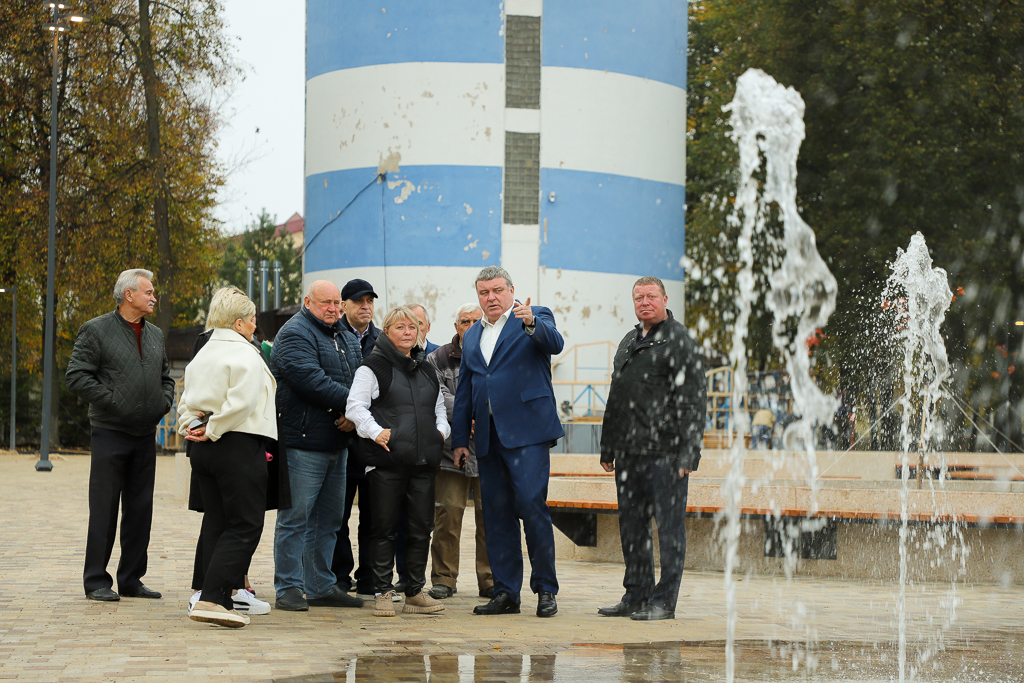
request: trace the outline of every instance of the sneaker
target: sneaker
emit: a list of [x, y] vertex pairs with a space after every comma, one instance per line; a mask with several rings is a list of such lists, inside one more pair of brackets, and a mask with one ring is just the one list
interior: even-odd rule
[[251, 622], [248, 617], [233, 610], [227, 610], [222, 606], [211, 602], [199, 601], [193, 608], [189, 618], [195, 621], [214, 624], [231, 628], [242, 628]]
[[188, 615], [191, 616], [195, 605], [199, 600], [202, 591], [195, 591], [193, 595], [190, 597], [188, 605]]
[[245, 614], [254, 615], [261, 615], [268, 614], [271, 610], [271, 605], [267, 602], [260, 600], [250, 591], [246, 589], [239, 589], [236, 594], [232, 596], [232, 600], [235, 611]]
[[427, 614], [441, 611], [445, 609], [444, 605], [439, 601], [433, 598], [427, 593], [422, 590], [414, 596], [406, 597], [405, 603], [403, 607], [403, 613], [408, 613]]
[[396, 613], [394, 607], [394, 591], [389, 591], [375, 596], [375, 604], [374, 615], [380, 617], [394, 617]]

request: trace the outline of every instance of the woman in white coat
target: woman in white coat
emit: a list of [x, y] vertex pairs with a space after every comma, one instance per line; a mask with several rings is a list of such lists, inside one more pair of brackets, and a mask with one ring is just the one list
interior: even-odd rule
[[267, 480], [267, 446], [277, 438], [275, 406], [276, 382], [258, 350], [249, 341], [256, 328], [255, 304], [239, 291], [213, 300], [207, 321], [213, 328], [212, 336], [186, 368], [184, 388], [179, 407], [178, 432], [194, 443], [191, 452], [192, 476], [198, 480], [205, 509], [202, 530], [208, 561], [200, 597], [190, 615], [190, 619], [236, 628], [249, 624], [249, 618], [233, 610], [232, 590], [238, 587], [260, 540], [264, 523]]

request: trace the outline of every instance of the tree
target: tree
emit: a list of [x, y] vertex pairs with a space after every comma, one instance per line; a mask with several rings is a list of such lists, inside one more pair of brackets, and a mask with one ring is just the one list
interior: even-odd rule
[[[237, 286], [244, 290], [247, 276], [247, 261], [251, 259], [255, 264], [257, 281], [259, 274], [258, 268], [261, 260], [281, 262], [281, 302], [283, 307], [300, 302], [301, 296], [302, 261], [299, 250], [293, 246], [289, 235], [276, 233], [277, 219], [271, 216], [263, 208], [259, 215], [241, 235], [224, 238], [224, 254], [218, 270], [218, 276], [223, 284]], [[270, 283], [271, 300], [273, 297], [273, 279]], [[254, 293], [254, 297], [258, 300], [258, 294]]]
[[[111, 289], [118, 272], [131, 266], [155, 269], [165, 318], [174, 301], [199, 296], [215, 273], [217, 225], [211, 211], [223, 172], [215, 158], [216, 94], [234, 75], [217, 1], [167, 0], [150, 4], [150, 42], [159, 110], [159, 139], [163, 163], [163, 177], [150, 154], [146, 91], [140, 61], [140, 17], [135, 0], [96, 0], [87, 7], [93, 18], [59, 39], [60, 58], [57, 247], [56, 254], [57, 368], [64, 366], [80, 323], [112, 308]], [[28, 0], [14, 0], [0, 5], [0, 281], [20, 284], [19, 328], [22, 332], [19, 353], [28, 372], [37, 372], [41, 363], [43, 299], [45, 280], [49, 146], [51, 42], [41, 25], [48, 20], [44, 6]], [[167, 227], [162, 234], [153, 208], [162, 194], [167, 200]]]
[[[817, 231], [818, 248], [840, 283], [839, 301], [816, 353], [821, 376], [883, 409], [890, 401], [897, 367], [882, 319], [880, 295], [888, 272], [887, 263], [917, 230], [924, 234], [936, 265], [945, 267], [953, 289], [963, 288], [944, 326], [954, 373], [950, 392], [988, 412], [1012, 390], [1019, 408], [1018, 388], [1008, 382], [1001, 350], [1014, 314], [1024, 309], [1024, 148], [1024, 7], [1017, 3], [957, 0], [936, 4], [922, 0], [826, 0], [808, 4], [794, 0], [703, 0], [690, 2], [688, 196], [688, 257], [696, 265], [687, 308], [704, 320], [698, 327], [710, 347], [725, 352], [733, 267], [723, 218], [731, 209], [735, 160], [721, 106], [731, 100], [737, 76], [755, 66], [803, 94], [807, 134], [799, 158], [798, 197], [805, 220]], [[773, 361], [765, 345], [754, 342], [752, 363]]]

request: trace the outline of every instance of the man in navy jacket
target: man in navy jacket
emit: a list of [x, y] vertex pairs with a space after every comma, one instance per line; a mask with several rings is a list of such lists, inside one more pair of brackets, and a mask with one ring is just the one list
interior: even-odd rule
[[532, 570], [529, 587], [538, 595], [537, 616], [550, 617], [557, 613], [553, 530], [546, 500], [550, 467], [549, 446], [564, 434], [558, 418], [551, 379], [550, 358], [561, 351], [564, 345], [550, 309], [516, 301], [509, 273], [494, 265], [479, 272], [475, 285], [484, 318], [465, 333], [460, 378], [453, 407], [452, 444], [456, 464], [460, 466], [468, 455], [469, 439], [473, 436], [480, 477], [487, 550], [494, 578], [493, 596], [488, 603], [475, 607], [474, 614], [519, 614], [523, 572], [519, 518], [523, 523]]

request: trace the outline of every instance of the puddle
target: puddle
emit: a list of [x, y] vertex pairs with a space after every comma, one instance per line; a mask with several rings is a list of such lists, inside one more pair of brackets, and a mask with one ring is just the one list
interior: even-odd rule
[[[463, 683], [647, 683], [725, 680], [725, 641], [705, 641], [616, 645], [598, 644], [578, 644], [555, 654], [441, 654], [404, 654], [361, 656], [344, 659], [338, 671], [323, 674], [276, 679], [282, 683], [392, 683], [396, 682]], [[805, 643], [738, 641], [737, 647], [735, 681], [842, 681], [868, 683], [895, 681], [898, 677], [897, 655], [894, 643], [874, 645], [845, 642], [818, 642], [809, 650]], [[935, 682], [991, 683], [1024, 681], [1024, 645], [1017, 635], [1004, 639], [970, 640], [963, 644], [949, 645], [923, 663], [915, 662], [916, 670], [908, 680]]]

